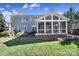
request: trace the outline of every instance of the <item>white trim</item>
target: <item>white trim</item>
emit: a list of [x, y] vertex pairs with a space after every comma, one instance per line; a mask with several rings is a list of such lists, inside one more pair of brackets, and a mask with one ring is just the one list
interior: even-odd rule
[[[53, 21], [51, 21], [51, 23], [52, 33], [53, 35]], [[53, 15], [51, 15], [51, 19], [53, 20]]]
[[53, 15], [51, 16], [55, 15], [64, 19], [65, 20], [66, 18], [67, 21], [70, 20], [70, 19], [62, 15], [58, 14], [54, 12], [53, 13], [49, 13], [40, 17], [41, 18], [36, 18], [39, 19], [40, 19], [49, 15]]
[[[55, 34], [49, 33], [45, 34], [41, 33], [37, 33], [34, 35], [57, 35], [58, 34], [59, 35], [59, 33], [53, 33]], [[61, 33], [60, 35], [65, 34], [67, 33]]]
[[37, 20], [38, 22], [41, 21], [39, 22], [49, 21], [47, 22], [54, 21], [68, 21], [66, 20]]
[[44, 34], [46, 34], [46, 21], [44, 21]]
[[[59, 35], [60, 33], [60, 21], [59, 22]], [[59, 19], [60, 20], [60, 16]]]
[[66, 34], [68, 34], [68, 22], [66, 20]]
[[38, 21], [37, 23], [37, 34], [38, 32]]

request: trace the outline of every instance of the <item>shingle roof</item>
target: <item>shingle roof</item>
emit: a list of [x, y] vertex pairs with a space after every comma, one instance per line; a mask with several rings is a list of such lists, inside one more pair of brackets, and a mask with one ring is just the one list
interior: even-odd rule
[[21, 18], [19, 17], [28, 18], [32, 18], [39, 19], [48, 15], [54, 14], [60, 17], [65, 19], [66, 20], [70, 20], [70, 19], [64, 16], [54, 12], [53, 13], [49, 13], [45, 15], [11, 15], [11, 19], [12, 17], [15, 18]]
[[18, 16], [18, 18], [22, 17], [27, 18], [38, 18], [44, 15], [11, 15], [12, 18], [17, 18]]

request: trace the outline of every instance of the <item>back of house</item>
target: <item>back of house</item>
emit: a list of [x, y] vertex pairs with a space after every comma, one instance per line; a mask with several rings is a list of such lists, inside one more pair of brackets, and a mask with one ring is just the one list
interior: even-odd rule
[[67, 24], [68, 26], [68, 21], [69, 19], [59, 14], [55, 13], [49, 13], [45, 15], [12, 15], [11, 18], [11, 30], [17, 30], [15, 31], [26, 33], [24, 32], [29, 33], [35, 31], [36, 31], [35, 35], [45, 36], [46, 34], [46, 36], [49, 35], [49, 36], [54, 35], [67, 35], [68, 33], [68, 28]]

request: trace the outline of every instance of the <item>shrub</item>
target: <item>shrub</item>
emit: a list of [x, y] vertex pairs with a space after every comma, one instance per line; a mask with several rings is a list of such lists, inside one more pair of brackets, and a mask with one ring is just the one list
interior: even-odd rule
[[14, 35], [16, 35], [18, 32], [19, 31], [13, 30], [14, 31]]
[[5, 36], [9, 36], [9, 35], [8, 31], [2, 31], [4, 32], [0, 32], [0, 35], [1, 37]]
[[14, 36], [15, 32], [14, 31], [6, 30], [7, 31], [0, 32], [0, 37], [9, 36]]

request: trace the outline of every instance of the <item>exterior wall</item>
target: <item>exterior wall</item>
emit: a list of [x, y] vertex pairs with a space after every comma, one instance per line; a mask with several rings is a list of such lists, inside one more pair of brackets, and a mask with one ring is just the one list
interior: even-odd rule
[[[18, 18], [13, 18], [12, 22], [11, 23], [11, 29], [14, 30], [19, 31], [19, 27], [21, 29], [21, 33], [23, 31], [27, 32], [31, 32], [32, 30], [32, 25], [36, 25], [37, 22], [36, 22], [35, 18], [25, 18], [26, 20], [25, 22], [24, 20], [21, 16], [21, 18], [16, 17]], [[26, 28], [27, 29], [24, 28], [25, 26]], [[28, 19], [28, 20], [27, 21], [27, 19]], [[24, 29], [25, 29], [25, 30], [24, 31]]]

